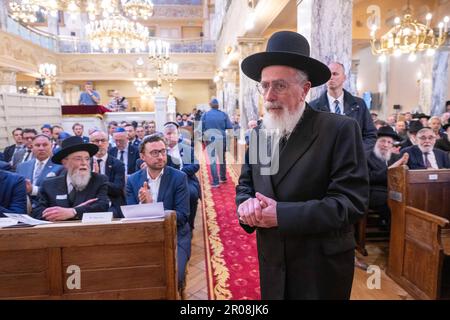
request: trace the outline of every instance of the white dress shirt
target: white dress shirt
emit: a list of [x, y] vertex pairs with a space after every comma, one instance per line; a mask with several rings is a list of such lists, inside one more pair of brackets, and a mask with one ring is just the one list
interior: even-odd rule
[[45, 159], [47, 160], [39, 161], [38, 159], [35, 159], [35, 163], [33, 171], [33, 183], [31, 195], [33, 196], [37, 196], [39, 188], [39, 187], [35, 185], [39, 177], [35, 175], [40, 162], [42, 163], [42, 168], [41, 175], [47, 163], [50, 158]]
[[[97, 160], [100, 159], [102, 160], [100, 164], [99, 173], [105, 175], [106, 173], [106, 169], [105, 171], [106, 166], [106, 162], [108, 157], [108, 154], [105, 154], [103, 157], [99, 158], [97, 158], [95, 155], [93, 158], [93, 162], [97, 162]], [[125, 155], [124, 153], [124, 157], [125, 159]], [[94, 163], [93, 164], [94, 166]]]
[[156, 203], [158, 198], [160, 184], [162, 175], [163, 175], [164, 171], [164, 169], [162, 169], [160, 173], [156, 178], [157, 179], [152, 179], [147, 169], [146, 173], [147, 171], [147, 179], [150, 190], [152, 194], [153, 202], [154, 203]]
[[[439, 169], [434, 152], [433, 149], [432, 151], [428, 153], [427, 157], [433, 169]], [[422, 154], [423, 162], [425, 165], [426, 166], [425, 154], [423, 152]]]
[[337, 98], [332, 97], [332, 96], [327, 93], [328, 102], [330, 107], [330, 112], [332, 113], [336, 113], [335, 106], [335, 101], [338, 100], [339, 102], [340, 113], [338, 114], [344, 115], [344, 95], [343, 93]]
[[176, 144], [173, 148], [169, 148], [168, 150], [168, 154], [171, 156], [172, 160], [176, 165], [180, 165], [180, 170], [182, 169], [183, 165], [182, 159], [179, 147], [178, 148], [178, 144]]
[[[125, 169], [125, 173], [129, 172], [128, 171], [128, 144], [123, 151], [124, 151], [123, 156], [123, 162]], [[118, 149], [117, 155], [117, 159], [120, 160], [121, 152], [122, 151]]]

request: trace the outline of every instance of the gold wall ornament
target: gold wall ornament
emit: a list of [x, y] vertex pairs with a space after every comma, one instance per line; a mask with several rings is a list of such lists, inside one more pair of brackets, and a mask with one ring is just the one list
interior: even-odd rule
[[428, 13], [426, 17], [426, 24], [419, 23], [412, 16], [408, 0], [406, 12], [402, 18], [396, 17], [394, 21], [395, 25], [385, 34], [378, 39], [376, 37], [376, 33], [379, 27], [375, 24], [371, 25], [370, 40], [373, 55], [380, 55], [379, 62], [385, 61], [387, 55], [401, 56], [403, 54], [409, 54], [408, 61], [416, 61], [416, 53], [424, 51], [430, 56], [445, 42], [447, 35], [449, 18], [445, 17], [443, 21], [438, 24], [438, 34], [430, 27], [432, 14]]

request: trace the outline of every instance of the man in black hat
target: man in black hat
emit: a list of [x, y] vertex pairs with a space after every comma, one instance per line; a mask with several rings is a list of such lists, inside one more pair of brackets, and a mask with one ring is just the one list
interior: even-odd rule
[[407, 132], [407, 139], [403, 141], [400, 145], [401, 149], [399, 150], [402, 150], [409, 147], [417, 144], [416, 138], [417, 132], [423, 128], [423, 126], [421, 122], [417, 120], [413, 120], [415, 121], [411, 121], [408, 127]]
[[417, 119], [418, 120], [422, 123], [423, 127], [428, 127], [428, 122], [431, 117], [430, 116], [423, 113], [417, 113], [413, 115], [413, 119]]
[[442, 128], [444, 133], [442, 135], [440, 139], [436, 141], [435, 148], [448, 152], [450, 152], [450, 123], [446, 123]]
[[68, 173], [56, 177], [44, 180], [39, 191], [37, 204], [32, 211], [32, 216], [39, 219], [43, 219], [51, 221], [56, 221], [72, 219], [82, 219], [83, 214], [87, 212], [103, 212], [108, 210], [109, 204], [107, 180], [106, 176], [91, 172], [90, 163], [92, 156], [96, 154], [98, 150], [98, 146], [90, 143], [83, 143], [82, 137], [73, 136], [64, 140], [60, 149], [51, 159], [53, 163], [62, 164]]
[[331, 62], [328, 66], [331, 72], [331, 77], [327, 84], [327, 91], [323, 93], [320, 97], [310, 102], [310, 105], [318, 110], [325, 111], [354, 118], [358, 123], [361, 130], [364, 146], [366, 151], [372, 150], [377, 138], [376, 131], [370, 112], [365, 103], [364, 100], [351, 94], [343, 88], [346, 78], [344, 67], [342, 63], [337, 62]]
[[388, 227], [390, 219], [390, 211], [387, 202], [387, 174], [388, 168], [392, 168], [407, 164], [409, 155], [405, 154], [401, 157], [391, 152], [395, 141], [401, 141], [401, 139], [390, 126], [384, 126], [379, 129], [377, 135], [377, 140], [373, 150], [367, 154], [367, 158], [369, 173], [370, 191], [369, 204], [369, 208], [377, 211], [380, 215], [384, 226]]
[[[327, 65], [309, 57], [309, 44], [303, 36], [295, 32], [281, 31], [272, 35], [268, 42], [267, 51], [248, 56], [242, 63], [242, 70], [250, 78], [259, 82], [258, 89], [263, 96], [266, 112], [261, 124], [251, 132], [249, 147], [236, 190], [236, 200], [240, 224], [248, 233], [257, 232], [261, 293], [262, 299], [350, 299], [354, 270], [354, 255], [355, 241], [351, 226], [364, 215], [368, 200], [368, 173], [365, 158], [360, 129], [357, 122], [352, 118], [314, 110], [304, 101], [310, 88], [326, 83], [331, 75]], [[269, 157], [265, 157], [267, 150], [271, 151]]]

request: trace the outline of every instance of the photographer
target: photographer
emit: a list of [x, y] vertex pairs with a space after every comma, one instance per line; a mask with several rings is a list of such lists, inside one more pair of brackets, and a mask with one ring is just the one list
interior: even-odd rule
[[119, 91], [115, 90], [113, 93], [113, 97], [110, 102], [107, 106], [111, 111], [120, 112], [121, 112], [125, 111], [128, 107], [128, 102], [125, 97], [124, 97], [119, 94]]

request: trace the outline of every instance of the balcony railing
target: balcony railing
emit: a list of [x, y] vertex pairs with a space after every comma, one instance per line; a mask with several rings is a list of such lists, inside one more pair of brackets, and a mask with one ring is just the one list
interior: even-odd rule
[[[8, 16], [6, 31], [16, 35], [35, 44], [54, 52], [62, 53], [106, 53], [101, 50], [94, 50], [91, 46], [88, 40], [83, 40], [77, 37], [65, 36], [56, 36], [37, 29], [22, 25]], [[171, 52], [176, 53], [215, 53], [215, 41], [211, 40], [203, 40], [203, 38], [186, 38], [184, 39], [161, 39], [170, 43], [171, 47]], [[113, 51], [111, 50], [107, 53], [113, 53]], [[123, 49], [120, 53], [125, 53]]]

